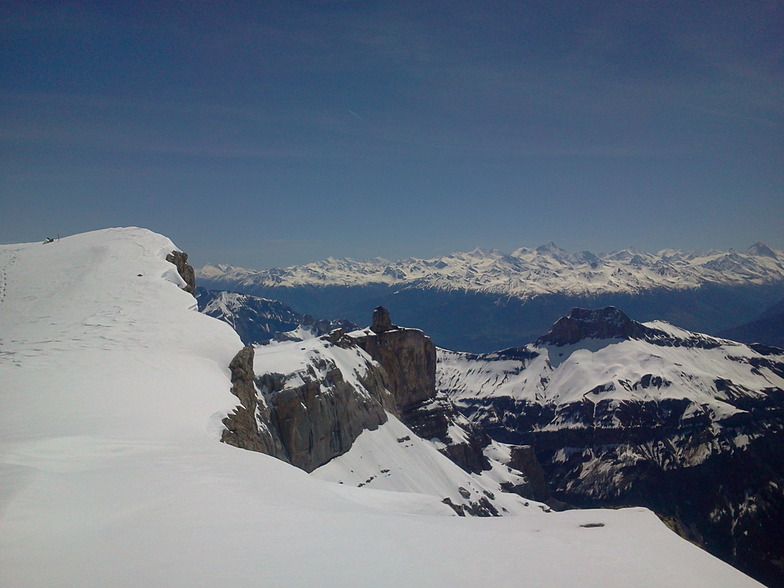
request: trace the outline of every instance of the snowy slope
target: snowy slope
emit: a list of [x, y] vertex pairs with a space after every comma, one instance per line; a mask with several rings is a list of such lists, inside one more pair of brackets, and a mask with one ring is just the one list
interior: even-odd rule
[[531, 514], [495, 519], [456, 518], [448, 507], [425, 495], [355, 488], [322, 481], [273, 458], [218, 443], [221, 418], [237, 403], [230, 391], [228, 364], [242, 343], [228, 326], [196, 312], [194, 298], [177, 288], [181, 279], [163, 257], [174, 248], [170, 240], [142, 229], [107, 229], [46, 244], [0, 245], [0, 584], [7, 586], [202, 586], [206, 585], [343, 586], [515, 586], [519, 585], [752, 586], [756, 583], [669, 532], [649, 511], [638, 509]]
[[[607, 422], [584, 418], [584, 414], [561, 409], [570, 405], [589, 403], [593, 406], [602, 405], [610, 415], [630, 403], [659, 403], [669, 400], [686, 400], [691, 407], [685, 416], [705, 415], [712, 421], [720, 422], [745, 411], [739, 399], [764, 399], [770, 389], [784, 389], [784, 375], [769, 364], [770, 357], [743, 344], [689, 332], [664, 322], [656, 321], [644, 324], [653, 334], [647, 339], [585, 339], [569, 345], [534, 344], [515, 350], [479, 355], [439, 350], [438, 388], [448, 394], [457, 404], [475, 403], [479, 399], [507, 398], [517, 402], [553, 407], [551, 421], [537, 423], [536, 428], [542, 430], [558, 430], [566, 428], [609, 427], [622, 426], [616, 414]], [[745, 433], [738, 432], [740, 444], [745, 442]], [[781, 362], [784, 356], [780, 354], [774, 358]]]
[[[537, 506], [517, 495], [502, 492], [501, 482], [519, 482], [519, 475], [504, 473], [501, 464], [496, 463], [496, 477], [469, 474], [437, 450], [440, 441], [421, 439], [393, 414], [387, 414], [388, 420], [376, 429], [362, 432], [348, 451], [315, 470], [312, 474], [321, 479], [349, 485], [433, 496], [440, 501], [447, 499], [459, 508], [483, 507], [499, 513], [525, 513], [528, 508]], [[351, 385], [356, 394], [371, 402], [374, 395], [365, 388], [369, 364], [377, 365], [367, 353], [356, 345], [342, 346], [331, 344], [327, 337], [317, 337], [308, 330], [301, 328], [290, 334], [292, 340], [273, 342], [255, 347], [254, 370], [257, 377], [276, 372], [282, 389], [291, 389], [312, 380], [324, 382], [319, 394], [329, 394], [328, 375], [336, 369], [340, 371], [343, 381]], [[266, 404], [274, 404], [273, 393], [267, 392]], [[311, 410], [318, 411], [319, 407], [313, 406]]]
[[199, 311], [207, 315], [222, 320], [232, 326], [246, 345], [265, 342], [271, 340], [277, 332], [290, 331], [302, 322], [303, 316], [281, 302], [232, 292], [220, 291], [209, 291], [202, 288], [197, 288], [195, 295], [199, 304]]
[[351, 286], [382, 284], [392, 286], [494, 293], [526, 299], [539, 295], [556, 293], [580, 296], [622, 293], [637, 293], [659, 289], [670, 290], [686, 290], [708, 284], [741, 285], [774, 283], [784, 281], [784, 253], [758, 243], [743, 253], [713, 251], [705, 253], [664, 250], [654, 254], [628, 250], [596, 255], [590, 252], [572, 254], [550, 243], [534, 249], [522, 248], [508, 254], [495, 250], [477, 249], [468, 253], [458, 252], [434, 259], [410, 258], [393, 262], [379, 258], [368, 261], [332, 258], [300, 266], [262, 270], [253, 270], [219, 264], [203, 266], [196, 274], [201, 278], [238, 287]]

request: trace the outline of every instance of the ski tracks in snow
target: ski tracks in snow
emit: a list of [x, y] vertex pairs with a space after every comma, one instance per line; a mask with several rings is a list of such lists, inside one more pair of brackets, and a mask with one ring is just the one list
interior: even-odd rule
[[8, 258], [6, 262], [4, 259], [0, 262], [0, 303], [4, 302], [6, 294], [8, 279], [8, 270], [16, 261], [17, 257], [15, 249], [8, 252], [3, 252], [2, 258]]
[[[13, 249], [0, 250], [0, 313], [3, 313], [3, 303], [5, 302], [8, 284], [8, 270], [16, 263], [17, 257], [17, 250]], [[2, 332], [0, 330], [0, 359], [7, 357], [11, 357], [15, 354], [7, 352], [3, 349], [4, 343], [2, 336]]]

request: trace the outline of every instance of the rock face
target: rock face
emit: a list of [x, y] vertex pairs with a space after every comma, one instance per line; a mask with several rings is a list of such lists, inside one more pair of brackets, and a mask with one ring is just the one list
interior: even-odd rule
[[398, 329], [382, 330], [374, 334], [357, 340], [360, 347], [383, 366], [389, 376], [390, 390], [393, 394], [398, 408], [402, 413], [435, 397], [435, 381], [436, 349], [430, 339], [417, 329]]
[[166, 260], [175, 265], [179, 274], [187, 284], [183, 289], [192, 294], [195, 292], [195, 273], [193, 267], [187, 263], [188, 255], [183, 252], [176, 250], [167, 255]]
[[390, 313], [386, 308], [379, 306], [374, 310], [371, 327], [371, 330], [377, 334], [380, 334], [393, 329], [398, 328], [391, 323]]
[[[378, 306], [374, 311], [370, 333], [356, 339], [357, 343], [375, 360], [381, 365], [388, 376], [389, 388], [393, 395], [401, 420], [419, 436], [425, 439], [436, 439], [445, 445], [441, 451], [465, 470], [474, 473], [489, 469], [489, 462], [482, 452], [490, 440], [481, 429], [462, 419], [453, 405], [445, 395], [437, 393], [435, 386], [436, 349], [433, 343], [421, 330], [398, 327], [392, 324], [388, 310]], [[452, 439], [449, 430], [459, 422], [459, 438]]]
[[278, 431], [290, 463], [306, 471], [310, 472], [350, 449], [355, 439], [365, 430], [374, 430], [387, 421], [384, 405], [391, 405], [389, 394], [384, 386], [385, 376], [378, 367], [368, 363], [368, 370], [362, 379], [371, 395], [364, 394], [350, 383], [346, 382], [340, 369], [327, 357], [314, 364], [308, 375], [312, 378], [297, 386], [287, 387], [285, 375], [279, 374], [265, 374], [260, 380], [261, 393], [269, 400], [272, 407], [272, 421]]
[[285, 461], [289, 461], [287, 453], [283, 445], [269, 407], [255, 385], [255, 378], [253, 366], [254, 352], [252, 347], [246, 345], [235, 357], [230, 364], [232, 387], [231, 392], [240, 399], [240, 405], [222, 421], [226, 428], [222, 434], [221, 441], [234, 446], [271, 455]]
[[315, 353], [301, 371], [285, 374], [264, 371], [258, 378], [254, 373], [254, 348], [249, 346], [242, 349], [230, 364], [234, 393], [242, 403], [223, 421], [225, 426], [221, 441], [238, 447], [271, 455], [309, 472], [350, 449], [355, 439], [365, 430], [373, 430], [387, 421], [387, 410], [396, 415], [394, 401], [389, 391], [386, 373], [380, 367], [361, 354], [355, 343], [347, 337], [334, 333], [331, 340], [326, 336], [319, 343], [321, 349], [335, 347], [355, 355], [354, 382], [347, 381], [334, 359]]
[[570, 345], [589, 338], [598, 339], [639, 339], [645, 337], [648, 330], [638, 322], [632, 320], [617, 308], [610, 307], [594, 310], [575, 308], [566, 316], [559, 319], [553, 326], [549, 333], [537, 340], [538, 345], [552, 344], [557, 346]]

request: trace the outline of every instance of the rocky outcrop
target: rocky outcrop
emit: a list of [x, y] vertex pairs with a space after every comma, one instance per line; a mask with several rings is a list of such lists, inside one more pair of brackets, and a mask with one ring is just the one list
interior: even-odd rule
[[232, 387], [231, 392], [240, 399], [240, 405], [222, 421], [225, 427], [220, 440], [233, 446], [263, 453], [288, 461], [287, 453], [281, 441], [280, 435], [272, 417], [270, 409], [265, 400], [256, 388], [253, 365], [254, 351], [252, 347], [246, 346], [235, 356], [230, 365]]
[[[449, 399], [444, 394], [437, 394], [435, 387], [436, 349], [431, 340], [419, 329], [401, 328], [392, 324], [388, 310], [378, 306], [374, 311], [369, 334], [356, 338], [359, 345], [384, 368], [401, 420], [419, 436], [425, 439], [435, 439], [444, 445], [441, 451], [466, 471], [476, 473], [489, 468], [489, 462], [482, 452], [490, 439], [479, 429], [461, 417]], [[453, 439], [450, 431], [460, 430], [460, 437]], [[457, 429], [453, 428], [459, 419], [463, 421]]]
[[613, 306], [594, 310], [578, 308], [572, 309], [568, 315], [559, 319], [548, 333], [537, 340], [536, 345], [552, 344], [557, 346], [570, 345], [589, 338], [598, 339], [628, 339], [633, 338], [640, 339], [644, 337], [650, 329], [631, 319], [618, 309]]
[[[384, 408], [388, 394], [384, 388], [376, 389], [370, 395], [364, 394], [345, 381], [342, 372], [327, 359], [311, 373], [313, 378], [298, 386], [285, 388], [285, 377], [278, 374], [265, 374], [260, 381], [262, 393], [268, 398], [273, 410], [273, 422], [279, 433], [290, 463], [306, 471], [310, 472], [350, 449], [355, 439], [365, 430], [374, 430], [387, 421], [387, 415]], [[372, 386], [374, 382], [383, 383], [383, 375], [377, 373], [366, 376], [365, 381]]]
[[393, 329], [397, 329], [398, 327], [392, 324], [389, 311], [386, 308], [379, 306], [374, 309], [371, 326], [371, 330], [377, 334], [380, 334]]
[[175, 265], [179, 274], [187, 285], [182, 289], [192, 294], [195, 292], [195, 273], [193, 267], [187, 263], [188, 255], [185, 253], [180, 251], [174, 250], [166, 256], [166, 261], [167, 261]]
[[[264, 373], [256, 378], [253, 367], [254, 351], [252, 347], [244, 347], [229, 365], [232, 375], [232, 391], [240, 400], [240, 405], [223, 421], [226, 428], [221, 440], [235, 446], [272, 455], [309, 472], [348, 451], [357, 437], [365, 430], [373, 430], [387, 421], [387, 410], [396, 415], [394, 401], [388, 389], [387, 376], [383, 369], [369, 360], [364, 362], [358, 359], [360, 370], [355, 375], [360, 386], [348, 382], [334, 360], [328, 357], [313, 358], [303, 371], [292, 374]], [[327, 337], [322, 338], [324, 346], [338, 345], [345, 349], [360, 351], [349, 337], [333, 334], [334, 343]]]
[[407, 411], [435, 397], [435, 382], [436, 350], [434, 344], [421, 330], [389, 327], [389, 312], [381, 313], [377, 309], [373, 317], [380, 320], [373, 325], [379, 330], [368, 336], [357, 338], [357, 343], [363, 349], [386, 370], [389, 377], [390, 390], [394, 396], [396, 404], [404, 418]]

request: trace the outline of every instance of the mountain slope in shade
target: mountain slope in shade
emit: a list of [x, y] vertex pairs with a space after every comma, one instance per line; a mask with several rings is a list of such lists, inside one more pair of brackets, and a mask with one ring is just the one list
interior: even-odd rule
[[784, 516], [784, 366], [784, 350], [737, 343], [684, 330], [662, 322], [636, 323], [614, 308], [589, 311], [576, 308], [534, 344], [489, 354], [468, 354], [439, 350], [438, 385], [472, 421], [482, 424], [494, 438], [508, 443], [532, 442], [556, 497], [579, 506], [645, 505], [673, 521], [685, 535], [709, 548], [714, 553], [774, 586], [783, 584], [784, 543], [777, 524]]
[[784, 348], [784, 299], [768, 309], [757, 319], [736, 327], [722, 331], [720, 336], [747, 343], [759, 343]]
[[300, 313], [280, 301], [234, 292], [209, 290], [197, 286], [195, 294], [200, 312], [228, 323], [235, 330], [246, 345], [266, 343], [278, 336], [291, 332], [302, 326], [316, 334], [325, 334], [335, 328], [353, 329], [357, 326], [346, 320], [320, 320], [308, 315]]
[[231, 327], [197, 312], [194, 298], [180, 289], [182, 280], [165, 258], [174, 248], [170, 240], [142, 229], [107, 229], [46, 244], [0, 245], [0, 517], [0, 576], [8, 586], [152, 586], [197, 585], [273, 586], [420, 585], [439, 586], [530, 585], [753, 586], [757, 583], [669, 532], [648, 510], [541, 512], [491, 519], [457, 518], [449, 507], [428, 494], [355, 488], [318, 479], [276, 459], [219, 443], [223, 420], [235, 406], [228, 365], [243, 345]]
[[433, 259], [410, 258], [393, 262], [382, 259], [363, 261], [330, 258], [305, 265], [265, 270], [252, 270], [225, 265], [207, 265], [198, 270], [199, 277], [214, 283], [232, 284], [237, 287], [290, 288], [305, 286], [338, 286], [349, 287], [379, 285], [451, 291], [455, 290], [497, 294], [525, 299], [547, 294], [564, 294], [574, 296], [593, 296], [616, 293], [638, 293], [655, 290], [687, 290], [711, 284], [728, 285], [766, 284], [784, 281], [784, 252], [776, 251], [759, 242], [742, 254], [733, 251], [702, 253], [666, 250], [654, 254], [629, 250], [596, 255], [590, 252], [572, 254], [550, 243], [534, 249], [522, 248], [508, 254], [495, 250], [475, 250], [467, 253], [459, 252]]

